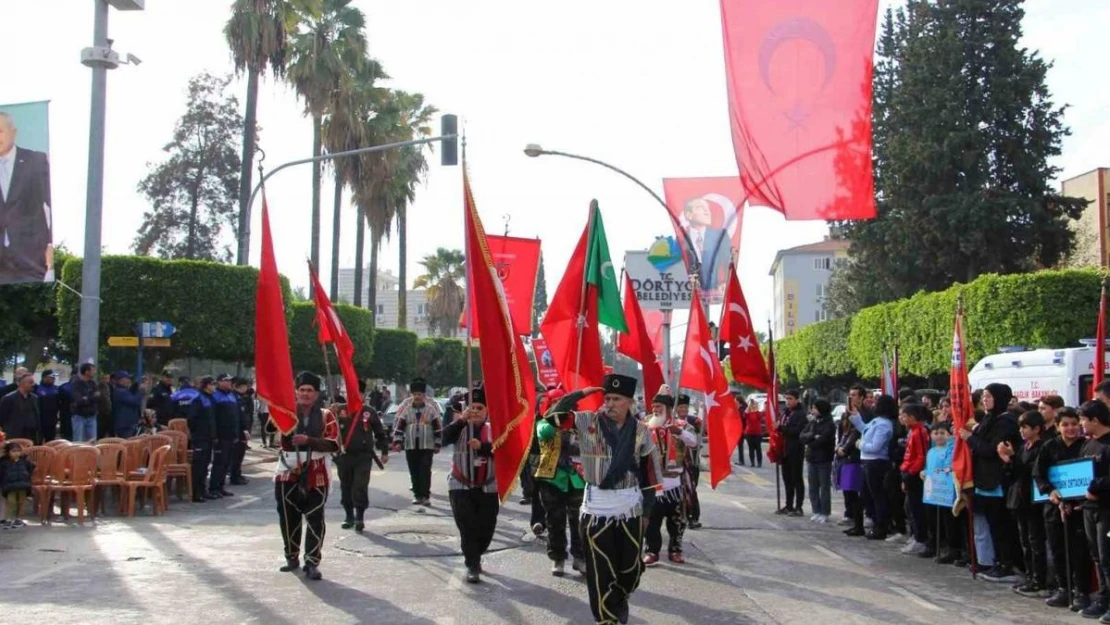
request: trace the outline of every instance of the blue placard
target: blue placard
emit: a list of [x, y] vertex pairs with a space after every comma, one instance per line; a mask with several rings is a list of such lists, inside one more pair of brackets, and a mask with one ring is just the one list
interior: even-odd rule
[[[1066, 500], [1077, 499], [1085, 499], [1088, 487], [1094, 478], [1094, 463], [1093, 458], [1080, 458], [1059, 463], [1050, 467], [1047, 473], [1048, 481], [1059, 491], [1061, 498]], [[1034, 503], [1043, 503], [1049, 501], [1049, 496], [1040, 494], [1039, 489], [1033, 488], [1032, 498]]]
[[952, 474], [950, 469], [945, 469], [926, 472], [924, 484], [923, 502], [929, 505], [951, 507], [956, 503], [956, 489]]

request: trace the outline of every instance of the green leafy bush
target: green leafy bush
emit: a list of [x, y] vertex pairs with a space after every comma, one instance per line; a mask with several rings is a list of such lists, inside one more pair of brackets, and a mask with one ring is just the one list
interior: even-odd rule
[[373, 354], [371, 366], [371, 377], [402, 383], [407, 383], [415, 374], [416, 369], [417, 337], [415, 333], [404, 330], [380, 328], [375, 328], [373, 332]]

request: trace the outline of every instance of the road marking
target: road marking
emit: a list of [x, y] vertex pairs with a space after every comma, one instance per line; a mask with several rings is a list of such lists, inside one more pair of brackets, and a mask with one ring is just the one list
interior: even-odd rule
[[247, 495], [240, 500], [235, 503], [228, 506], [227, 509], [235, 509], [243, 507], [259, 501], [260, 499], [259, 497], [251, 495]]
[[745, 511], [756, 516], [761, 521], [767, 525], [772, 529], [779, 530], [779, 531], [784, 530], [782, 526], [772, 521], [759, 516], [748, 506], [741, 502], [733, 500], [731, 503], [736, 506]]
[[891, 586], [890, 590], [900, 595], [921, 607], [934, 611], [944, 611], [944, 609], [919, 597], [913, 593], [903, 588], [896, 586]]
[[17, 588], [28, 586], [42, 579], [55, 576], [63, 570], [77, 566], [79, 562], [70, 562], [60, 564], [39, 572], [28, 575], [14, 582], [12, 586]]
[[760, 488], [770, 488], [772, 483], [749, 469], [740, 466], [737, 470], [740, 474], [741, 479]]
[[847, 561], [844, 557], [826, 548], [819, 545], [813, 544], [813, 548], [819, 552], [829, 557], [839, 560], [843, 561]]

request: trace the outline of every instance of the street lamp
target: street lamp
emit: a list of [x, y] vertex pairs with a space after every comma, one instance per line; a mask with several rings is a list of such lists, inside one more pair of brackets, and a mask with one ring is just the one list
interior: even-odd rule
[[82, 270], [82, 284], [78, 352], [79, 362], [96, 363], [99, 344], [99, 326], [102, 219], [107, 70], [116, 68], [122, 64], [138, 65], [142, 61], [133, 55], [127, 53], [121, 61], [119, 52], [112, 50], [112, 40], [108, 39], [108, 23], [109, 5], [123, 11], [144, 10], [145, 0], [95, 0], [93, 46], [81, 51], [81, 62], [92, 69], [92, 82], [91, 97], [84, 256]]

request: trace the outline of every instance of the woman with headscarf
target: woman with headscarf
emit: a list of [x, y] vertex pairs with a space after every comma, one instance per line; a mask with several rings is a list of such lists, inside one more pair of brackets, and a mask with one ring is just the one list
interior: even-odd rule
[[1014, 582], [1018, 579], [1013, 570], [1016, 539], [1016, 525], [1005, 504], [1004, 494], [1006, 489], [1004, 464], [997, 451], [1000, 444], [1007, 443], [1013, 448], [1020, 448], [1021, 440], [1017, 418], [1006, 410], [1013, 396], [1010, 386], [995, 383], [987, 386], [981, 396], [983, 414], [974, 428], [965, 427], [958, 434], [967, 443], [972, 456], [974, 487], [974, 526], [977, 545], [988, 540], [995, 556], [992, 562], [986, 559], [986, 553], [980, 553], [979, 565], [990, 568], [982, 574], [985, 580], [997, 582]]

